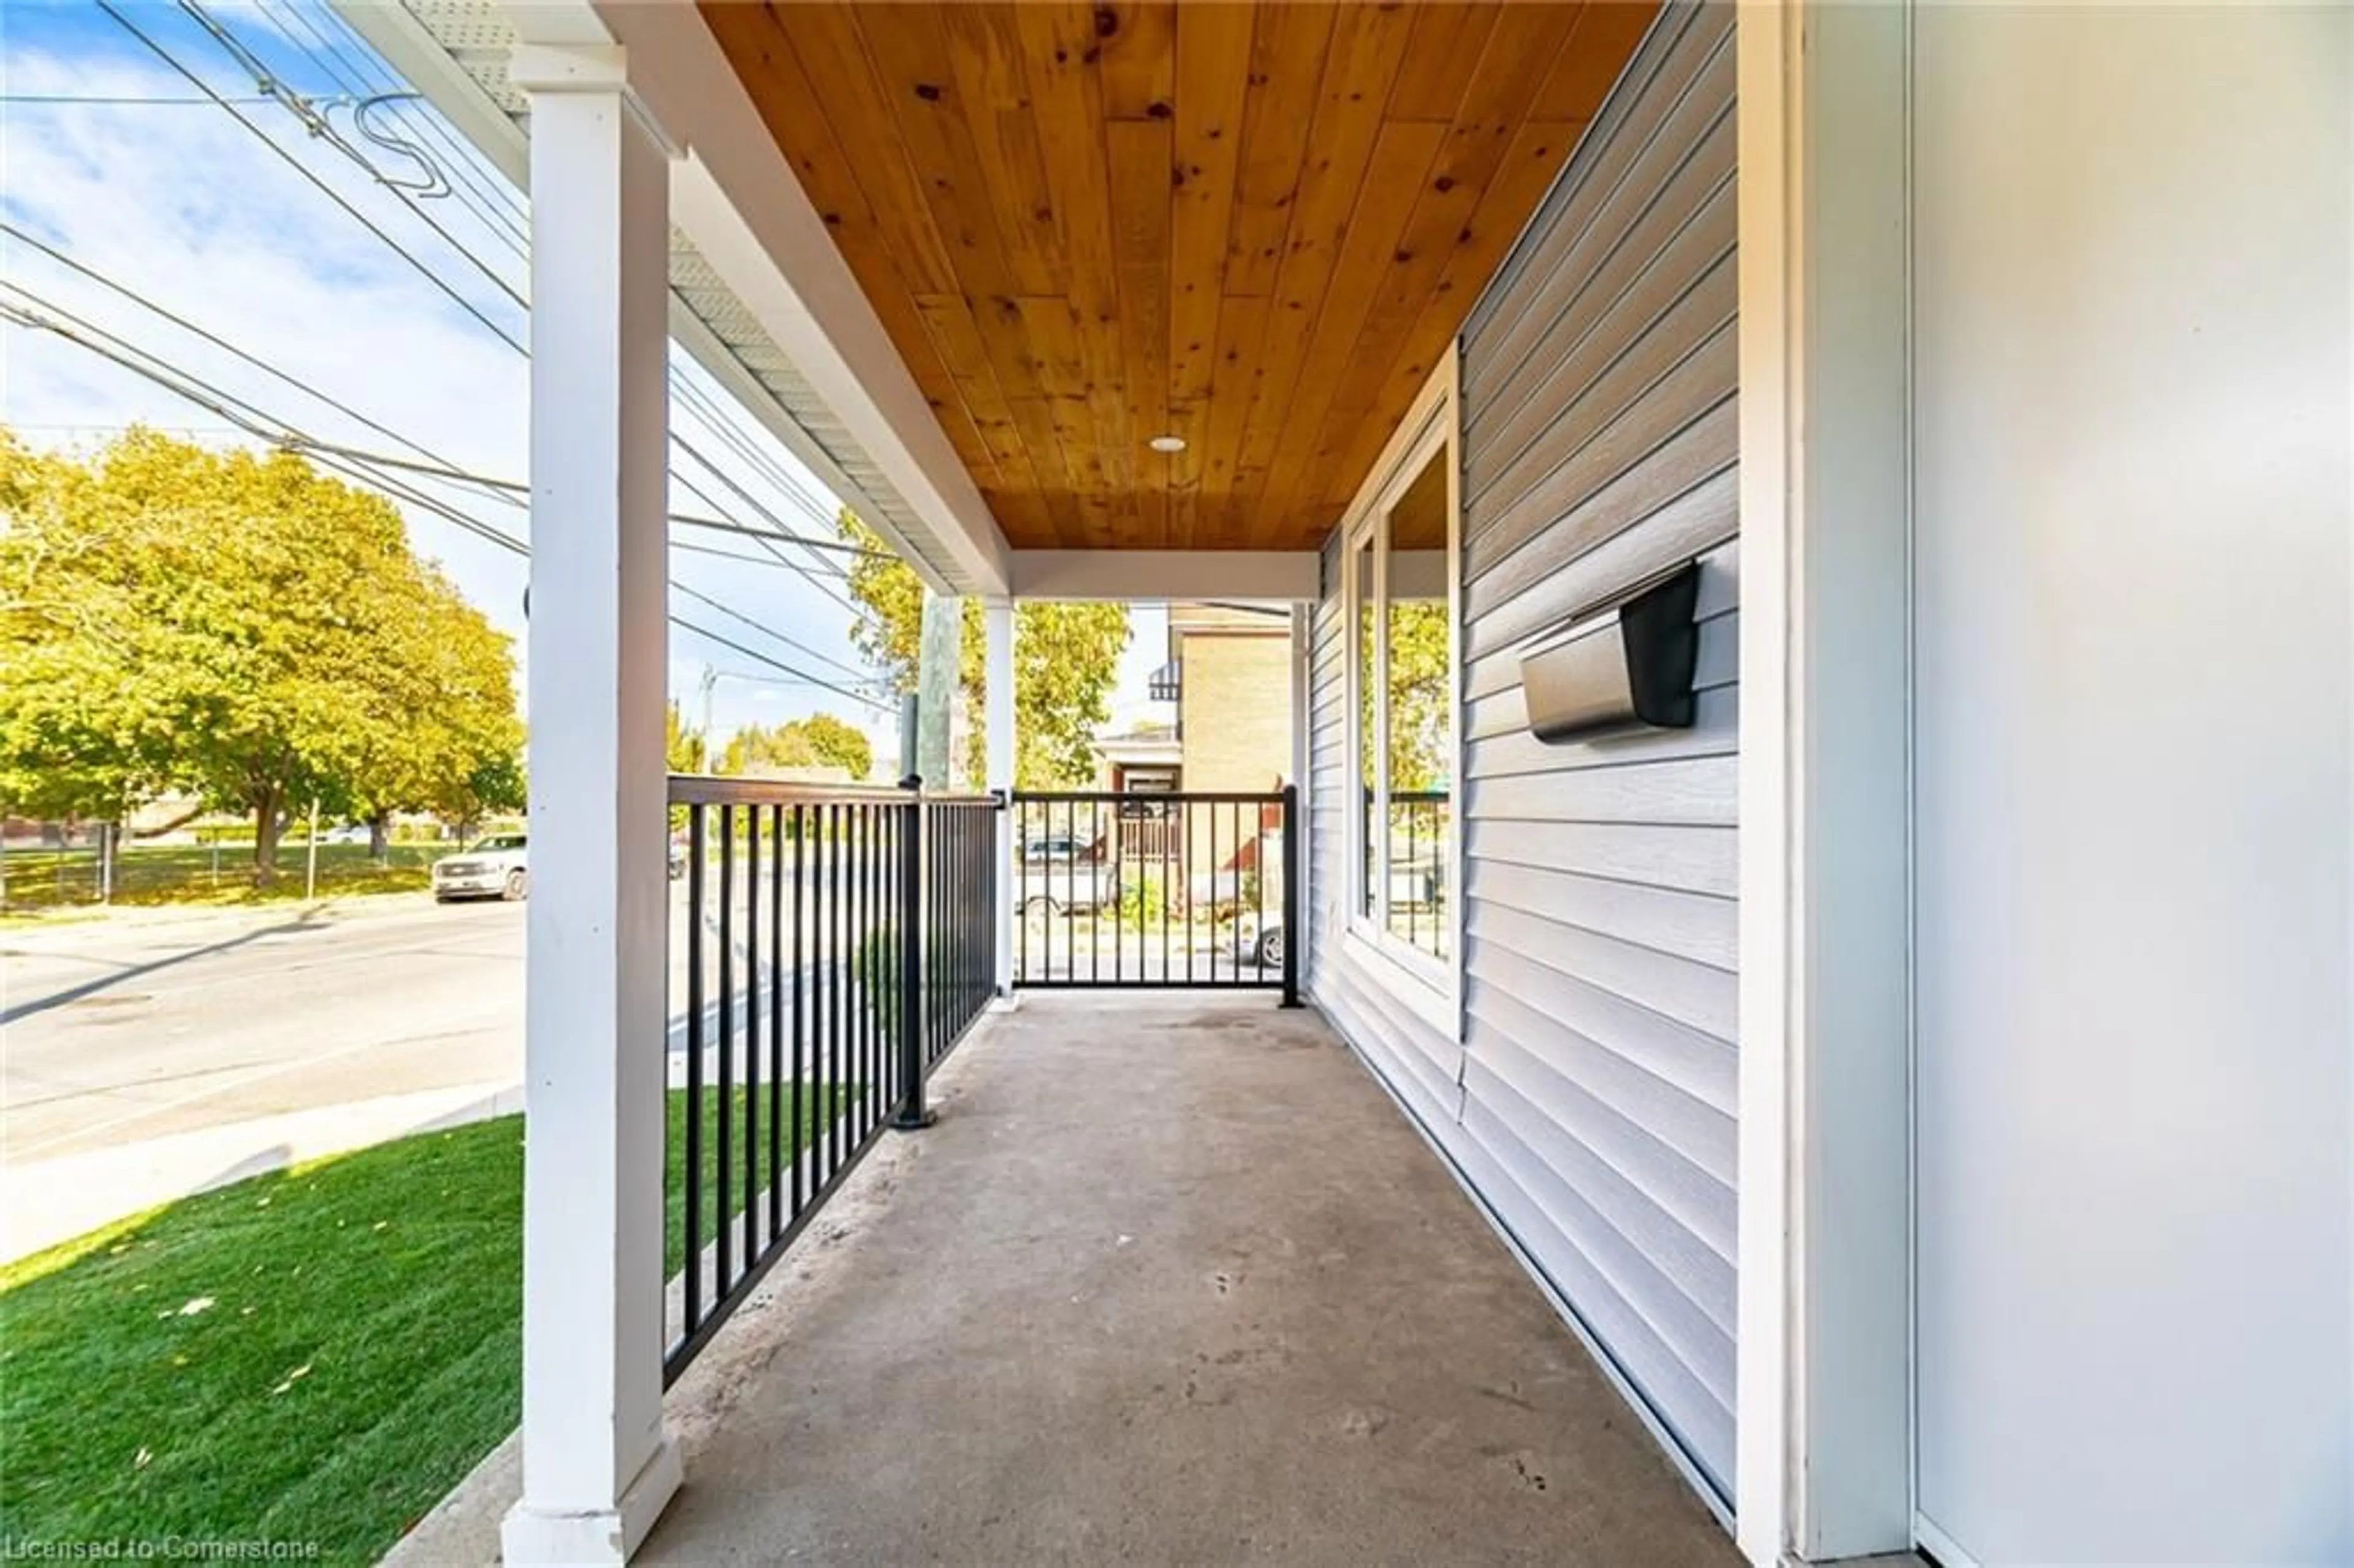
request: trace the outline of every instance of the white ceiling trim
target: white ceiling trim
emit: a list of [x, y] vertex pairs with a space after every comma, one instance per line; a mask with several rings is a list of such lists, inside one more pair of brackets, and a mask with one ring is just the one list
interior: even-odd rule
[[1278, 603], [1312, 602], [1320, 598], [1320, 556], [1315, 551], [1057, 550], [1015, 550], [1011, 555], [1013, 594], [1016, 599], [1150, 601], [1209, 599]]

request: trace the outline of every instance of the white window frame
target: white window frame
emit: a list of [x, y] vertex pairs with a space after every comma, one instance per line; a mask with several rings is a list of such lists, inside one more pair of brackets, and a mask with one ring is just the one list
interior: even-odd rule
[[[1343, 515], [1340, 529], [1345, 669], [1344, 747], [1348, 785], [1345, 929], [1436, 995], [1450, 1038], [1461, 1036], [1459, 1007], [1466, 902], [1463, 896], [1463, 673], [1460, 608], [1461, 544], [1461, 454], [1458, 346], [1451, 343]], [[1387, 779], [1372, 780], [1375, 798], [1370, 814], [1360, 804], [1366, 799], [1363, 636], [1364, 602], [1356, 554], [1371, 541], [1373, 559], [1373, 603], [1386, 605], [1389, 594], [1388, 514], [1433, 458], [1443, 451], [1446, 485], [1446, 584], [1448, 694], [1447, 716], [1449, 800], [1445, 866], [1448, 949], [1443, 959], [1389, 930], [1386, 856], [1382, 857], [1372, 913], [1367, 912], [1368, 820], [1387, 823]], [[1372, 723], [1377, 738], [1387, 733], [1387, 647], [1377, 628]]]

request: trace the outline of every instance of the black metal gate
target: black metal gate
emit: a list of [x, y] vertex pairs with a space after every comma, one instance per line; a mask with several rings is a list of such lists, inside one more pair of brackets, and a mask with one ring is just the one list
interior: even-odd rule
[[1286, 1005], [1297, 1005], [1299, 848], [1297, 789], [1289, 786], [1278, 792], [1016, 792], [1013, 798], [1014, 983], [1028, 988], [1258, 988], [1281, 991]]

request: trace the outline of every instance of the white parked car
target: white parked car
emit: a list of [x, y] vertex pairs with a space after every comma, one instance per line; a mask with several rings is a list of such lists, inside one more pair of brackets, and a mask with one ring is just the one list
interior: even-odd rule
[[1069, 913], [1090, 915], [1118, 906], [1122, 892], [1113, 868], [1102, 862], [1100, 846], [1060, 832], [1032, 836], [1022, 845], [1017, 863], [1018, 905], [1025, 915], [1057, 916]]
[[498, 897], [513, 901], [526, 897], [528, 884], [525, 833], [513, 832], [483, 836], [457, 853], [435, 862], [431, 871], [431, 888], [438, 903], [466, 897]]

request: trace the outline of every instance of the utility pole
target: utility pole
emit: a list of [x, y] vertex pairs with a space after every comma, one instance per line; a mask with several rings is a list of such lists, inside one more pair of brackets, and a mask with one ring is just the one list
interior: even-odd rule
[[900, 788], [913, 788], [920, 782], [921, 773], [919, 734], [920, 727], [921, 698], [917, 693], [907, 693], [900, 700], [899, 726]]
[[962, 600], [927, 591], [923, 601], [919, 640], [917, 743], [914, 761], [905, 771], [920, 776], [927, 785], [936, 789], [950, 789], [950, 705], [959, 679], [962, 612]]

